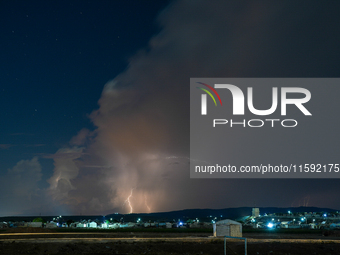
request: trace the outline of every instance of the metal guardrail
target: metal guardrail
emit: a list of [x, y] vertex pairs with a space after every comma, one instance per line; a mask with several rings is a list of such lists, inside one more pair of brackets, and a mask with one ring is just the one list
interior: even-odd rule
[[227, 238], [234, 239], [240, 239], [245, 241], [245, 255], [247, 255], [247, 239], [245, 238], [240, 237], [224, 236], [224, 255], [226, 255], [226, 240]]

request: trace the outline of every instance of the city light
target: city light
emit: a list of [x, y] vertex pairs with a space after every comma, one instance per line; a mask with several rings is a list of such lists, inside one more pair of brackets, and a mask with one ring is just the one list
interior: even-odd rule
[[273, 228], [274, 225], [271, 223], [270, 223], [266, 226], [269, 228]]

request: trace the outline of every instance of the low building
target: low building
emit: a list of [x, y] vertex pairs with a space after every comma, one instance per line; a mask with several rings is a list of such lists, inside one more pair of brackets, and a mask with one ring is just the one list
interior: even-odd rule
[[310, 229], [317, 229], [318, 227], [319, 226], [315, 223], [309, 223], [310, 227]]
[[5, 222], [0, 222], [0, 228], [8, 228], [8, 224]]
[[297, 229], [302, 227], [298, 224], [288, 224], [288, 228], [291, 229]]
[[41, 229], [42, 225], [42, 222], [27, 222], [27, 227], [40, 227]]
[[118, 223], [111, 223], [113, 224], [109, 224], [109, 228], [111, 228], [116, 229], [120, 227], [120, 224]]
[[128, 228], [132, 228], [136, 226], [136, 223], [132, 222], [128, 222], [128, 224], [127, 222]]
[[48, 222], [50, 223], [46, 223], [46, 228], [57, 228], [57, 223], [53, 222]]
[[87, 223], [85, 222], [81, 222], [77, 223], [76, 227], [79, 228], [86, 228], [87, 227]]
[[214, 237], [230, 236], [237, 237], [242, 237], [242, 224], [238, 222], [231, 220], [227, 219], [225, 220], [219, 221], [213, 224], [213, 231]]
[[97, 223], [93, 221], [88, 223], [87, 222], [87, 227], [90, 228], [97, 228]]
[[330, 228], [335, 229], [340, 229], [340, 222], [336, 222], [338, 223], [334, 223], [330, 224]]

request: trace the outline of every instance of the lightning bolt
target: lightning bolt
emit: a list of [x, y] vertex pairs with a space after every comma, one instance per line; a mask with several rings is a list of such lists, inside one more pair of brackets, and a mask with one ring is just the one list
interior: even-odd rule
[[131, 191], [130, 195], [128, 197], [125, 201], [123, 205], [126, 205], [124, 204], [128, 203], [128, 205], [130, 208], [130, 213], [129, 211], [130, 215], [133, 211], [133, 209], [130, 199], [132, 196], [134, 188], [132, 188]]
[[147, 203], [147, 198], [145, 194], [144, 196], [145, 200], [145, 204], [148, 210], [148, 212], [151, 212], [151, 210]]

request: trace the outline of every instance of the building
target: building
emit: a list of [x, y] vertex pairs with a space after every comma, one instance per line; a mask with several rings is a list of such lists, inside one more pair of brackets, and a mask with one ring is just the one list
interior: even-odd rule
[[57, 228], [57, 226], [58, 228], [57, 223], [53, 222], [48, 222], [50, 223], [46, 223], [46, 228]]
[[86, 223], [85, 223], [80, 222], [76, 224], [77, 229], [78, 228], [82, 228], [86, 227]]
[[238, 222], [231, 220], [227, 219], [225, 220], [219, 221], [213, 224], [213, 231], [214, 237], [232, 236], [235, 237], [242, 237], [242, 224]]
[[87, 227], [90, 228], [97, 228], [97, 223], [93, 221], [88, 223], [87, 222]]
[[259, 212], [259, 208], [252, 208], [252, 217], [256, 217], [254, 218], [259, 217], [260, 213]]
[[27, 227], [40, 227], [41, 229], [42, 225], [42, 222], [27, 222]]

